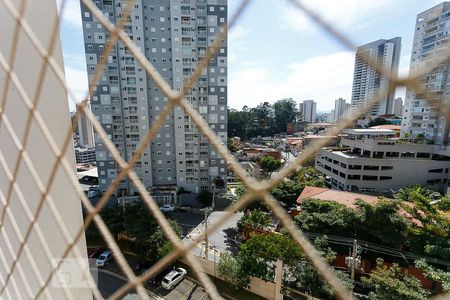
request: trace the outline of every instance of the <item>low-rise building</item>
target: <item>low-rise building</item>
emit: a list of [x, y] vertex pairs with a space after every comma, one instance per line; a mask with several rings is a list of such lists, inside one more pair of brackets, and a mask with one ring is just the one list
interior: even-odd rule
[[280, 160], [281, 158], [281, 153], [280, 149], [266, 148], [261, 148], [263, 147], [259, 148], [246, 148], [245, 147], [244, 152], [248, 158], [258, 157], [269, 156], [273, 157], [275, 159]]
[[253, 162], [247, 161], [243, 161], [245, 162], [240, 162], [241, 165], [245, 170], [248, 176], [258, 179], [260, 178], [260, 169], [259, 165]]
[[79, 164], [91, 163], [95, 163], [96, 161], [96, 155], [95, 148], [88, 148], [80, 147], [76, 147], [75, 150], [76, 163]]
[[325, 175], [330, 186], [341, 190], [369, 193], [391, 194], [393, 190], [406, 186], [416, 184], [427, 186], [433, 189], [443, 191], [447, 188], [450, 165], [450, 151], [444, 147], [411, 140], [396, 138], [396, 132], [388, 129], [346, 129], [343, 133], [340, 147], [331, 147], [323, 148], [316, 156], [315, 165], [316, 169]]

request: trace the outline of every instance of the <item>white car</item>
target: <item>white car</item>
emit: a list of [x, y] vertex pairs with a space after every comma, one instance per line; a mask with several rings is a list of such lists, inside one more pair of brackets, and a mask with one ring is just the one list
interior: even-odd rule
[[175, 211], [175, 206], [167, 204], [160, 207], [160, 209], [161, 211], [166, 212], [171, 212]]
[[110, 250], [106, 250], [97, 258], [96, 263], [96, 264], [98, 267], [102, 267], [109, 263], [109, 262], [112, 258], [112, 254]]
[[187, 272], [185, 269], [181, 268], [176, 268], [176, 269], [167, 274], [162, 281], [162, 287], [169, 290], [171, 289], [180, 282], [182, 281]]

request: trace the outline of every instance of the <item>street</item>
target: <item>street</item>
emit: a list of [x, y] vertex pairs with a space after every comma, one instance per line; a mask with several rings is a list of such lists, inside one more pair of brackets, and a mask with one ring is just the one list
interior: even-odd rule
[[[151, 285], [147, 283], [144, 286], [152, 299], [165, 299], [169, 300], [188, 299], [197, 300], [208, 299], [205, 290], [200, 286], [199, 286], [193, 281], [188, 278], [186, 278], [171, 290], [167, 290], [159, 286]], [[110, 296], [124, 284], [128, 281], [121, 276], [115, 275], [109, 272], [105, 272], [104, 270], [99, 270], [98, 275], [98, 287], [102, 296], [106, 298]], [[135, 291], [131, 291], [122, 299], [138, 299], [135, 295]]]
[[106, 298], [110, 296], [124, 284], [127, 282], [114, 276], [109, 273], [104, 272], [103, 270], [99, 270], [98, 273], [98, 287], [102, 295], [102, 296]]
[[[296, 158], [292, 153], [288, 152], [281, 151], [282, 158], [286, 161], [280, 169], [285, 168], [294, 162]], [[279, 172], [275, 171], [271, 174], [271, 178], [277, 177], [278, 173]]]

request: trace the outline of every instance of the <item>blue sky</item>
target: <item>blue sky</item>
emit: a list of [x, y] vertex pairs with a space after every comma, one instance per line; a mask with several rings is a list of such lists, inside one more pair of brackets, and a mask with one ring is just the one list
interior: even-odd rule
[[[334, 100], [340, 97], [350, 100], [354, 61], [354, 53], [340, 44], [307, 19], [308, 18], [283, 0], [253, 0], [235, 27], [230, 30], [228, 43], [229, 51], [229, 65], [228, 84], [229, 88], [228, 103], [230, 107], [240, 108], [244, 105], [254, 106], [263, 101], [273, 102], [282, 98], [291, 97], [298, 102], [307, 99], [315, 99], [318, 103], [318, 111], [328, 111], [334, 107]], [[382, 38], [387, 39], [398, 36], [402, 38], [402, 47], [400, 63], [400, 74], [407, 75], [408, 71], [416, 15], [421, 12], [441, 2], [433, 0], [304, 0], [303, 2], [351, 39], [357, 46]], [[67, 8], [64, 12], [61, 35], [68, 83], [80, 99], [85, 96], [87, 85], [81, 24], [78, 0], [67, 0]], [[229, 0], [229, 12], [233, 13], [240, 1]], [[404, 90], [398, 89], [397, 95], [404, 97]]]

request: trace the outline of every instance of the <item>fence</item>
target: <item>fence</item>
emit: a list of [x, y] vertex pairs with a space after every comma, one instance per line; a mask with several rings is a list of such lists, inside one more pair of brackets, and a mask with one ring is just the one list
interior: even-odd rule
[[[323, 261], [306, 236], [295, 225], [287, 213], [269, 191], [328, 142], [326, 138], [313, 142], [296, 158], [295, 162], [284, 168], [273, 178], [258, 182], [247, 176], [245, 171], [228, 151], [206, 122], [185, 98], [189, 91], [209, 62], [217, 53], [227, 34], [249, 5], [250, 0], [243, 0], [236, 12], [214, 41], [181, 91], [174, 91], [122, 29], [134, 5], [133, 1], [128, 1], [119, 23], [111, 24], [92, 0], [80, 0], [111, 35], [104, 48], [102, 56], [89, 83], [89, 92], [84, 99], [89, 99], [101, 77], [111, 49], [120, 40], [169, 100], [128, 162], [123, 158], [97, 119], [89, 113], [85, 103], [76, 98], [65, 82], [58, 43], [59, 21], [54, 11], [50, 13], [35, 9], [44, 3], [54, 10], [54, 5], [47, 5], [53, 1], [1, 0], [0, 11], [13, 26], [5, 27], [11, 31], [1, 33], [12, 40], [1, 47], [0, 62], [3, 73], [0, 124], [2, 131], [12, 142], [1, 147], [0, 162], [7, 181], [2, 183], [1, 199], [3, 208], [0, 223], [0, 229], [6, 239], [10, 234], [5, 233], [5, 220], [9, 219], [14, 228], [8, 248], [8, 256], [2, 251], [1, 258], [4, 268], [1, 279], [0, 298], [15, 298], [25, 292], [28, 298], [35, 299], [42, 297], [53, 299], [48, 287], [55, 276], [59, 276], [63, 261], [52, 262], [50, 274], [42, 274], [35, 260], [52, 261], [51, 251], [41, 225], [43, 211], [57, 226], [53, 230], [58, 231], [64, 242], [60, 257], [84, 257], [80, 252], [84, 239], [84, 231], [91, 223], [95, 223], [126, 277], [128, 282], [108, 298], [116, 300], [134, 288], [141, 299], [149, 299], [142, 284], [178, 257], [184, 257], [191, 266], [211, 299], [217, 299], [221, 297], [202, 266], [187, 255], [200, 239], [189, 244], [183, 244], [172, 229], [134, 170], [134, 166], [157, 133], [166, 118], [174, 107], [181, 107], [229, 165], [247, 188], [247, 193], [234, 205], [227, 208], [226, 213], [216, 222], [208, 227], [208, 235], [234, 213], [244, 208], [256, 199], [261, 199], [279, 220], [321, 275], [330, 285], [339, 299], [352, 298], [351, 293], [343, 287], [330, 266]], [[79, 187], [73, 163], [67, 154], [72, 144], [72, 129], [62, 126], [68, 131], [55, 137], [54, 122], [38, 107], [45, 104], [48, 87], [44, 84], [46, 77], [52, 77], [77, 105], [78, 111], [84, 112], [90, 119], [99, 137], [116, 162], [120, 170], [115, 179], [94, 208]], [[99, 214], [119, 183], [126, 175], [137, 190], [146, 206], [174, 246], [174, 250], [155, 264], [144, 274], [136, 276], [128, 264], [113, 237]], [[52, 189], [56, 189], [62, 177], [71, 188], [70, 197], [79, 198], [87, 213], [83, 224], [76, 229], [62, 218], [63, 208], [52, 193]], [[382, 74], [394, 89], [401, 86], [429, 96], [420, 83], [420, 78], [441, 63], [449, 59], [450, 49], [446, 49], [431, 60], [429, 65], [407, 78], [388, 78], [381, 70], [377, 62], [364, 58], [370, 66]], [[292, 7], [303, 12], [327, 34], [348, 49], [355, 50], [355, 44], [343, 33], [338, 31], [299, 0], [288, 0]], [[55, 160], [47, 163], [46, 176], [36, 170], [42, 170], [42, 162], [33, 154], [35, 145], [29, 142], [33, 134], [39, 134], [46, 143], [46, 149]], [[330, 135], [339, 133], [348, 125], [361, 116], [380, 100], [379, 95], [374, 95], [361, 109], [340, 120]], [[37, 82], [30, 86], [23, 83], [29, 79], [26, 73], [17, 71], [17, 64], [27, 60], [31, 52], [35, 63], [40, 61]], [[15, 127], [7, 108], [8, 93], [14, 93], [22, 107], [16, 112], [26, 117], [24, 126]], [[22, 259], [24, 254], [27, 258], [37, 281], [33, 286], [28, 286]], [[37, 239], [45, 251], [40, 255], [29, 251], [30, 236]], [[11, 212], [20, 204], [28, 222], [18, 222]], [[31, 208], [27, 196], [31, 188], [40, 199]], [[77, 298], [73, 291], [64, 287], [64, 297], [70, 299]], [[449, 117], [449, 106], [442, 102], [439, 109], [445, 116]], [[83, 264], [79, 263], [89, 282], [93, 283], [93, 279]], [[103, 299], [99, 291], [93, 284], [92, 292], [96, 299]], [[25, 53], [18, 45], [19, 40], [26, 40], [27, 48]], [[8, 158], [7, 151], [14, 151], [18, 154], [11, 162]], [[28, 173], [27, 181], [18, 177], [24, 168]], [[48, 30], [47, 39], [42, 39], [41, 30]], [[66, 6], [66, 1], [62, 1], [60, 9], [62, 15]], [[46, 20], [41, 23], [31, 22], [39, 17]], [[15, 270], [18, 270], [21, 281], [16, 280]], [[63, 94], [60, 101], [66, 101]]]

